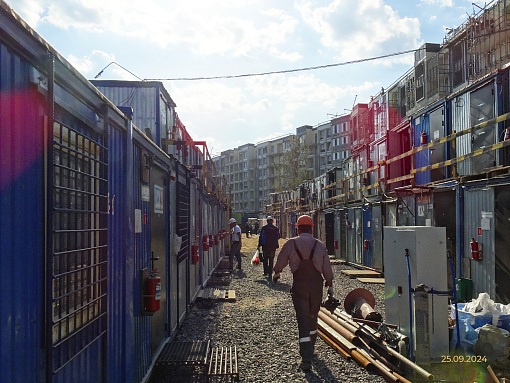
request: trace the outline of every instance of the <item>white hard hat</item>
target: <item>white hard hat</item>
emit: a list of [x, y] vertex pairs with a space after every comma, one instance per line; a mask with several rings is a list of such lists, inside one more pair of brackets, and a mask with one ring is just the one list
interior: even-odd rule
[[236, 223], [236, 219], [234, 218], [232, 218], [229, 220], [229, 224], [234, 223]]
[[273, 217], [268, 215], [266, 219], [267, 221], [272, 220], [273, 220]]

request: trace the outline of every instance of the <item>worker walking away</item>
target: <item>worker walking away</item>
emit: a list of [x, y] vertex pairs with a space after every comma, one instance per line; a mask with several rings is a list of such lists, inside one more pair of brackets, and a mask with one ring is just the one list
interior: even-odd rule
[[274, 270], [273, 282], [277, 282], [282, 271], [288, 264], [293, 275], [293, 282], [291, 290], [292, 299], [296, 314], [299, 336], [299, 350], [301, 358], [300, 368], [304, 371], [310, 371], [317, 333], [317, 321], [323, 294], [323, 282], [328, 289], [328, 294], [333, 295], [333, 273], [326, 247], [322, 242], [314, 238], [312, 234], [313, 220], [309, 215], [303, 215], [298, 218], [296, 225], [298, 236], [290, 239], [281, 248]]
[[242, 235], [241, 228], [238, 226], [235, 218], [231, 218], [229, 221], [230, 231], [230, 237], [231, 241], [230, 245], [229, 262], [229, 266], [231, 273], [233, 270], [233, 261], [234, 255], [237, 259], [237, 269], [241, 270], [241, 254], [240, 252], [242, 244]]
[[[263, 265], [263, 275], [268, 277], [268, 280], [271, 281], [272, 277], [272, 272], [274, 263], [274, 259], [276, 251], [279, 246], [280, 231], [274, 224], [274, 219], [270, 216], [266, 216], [267, 224], [263, 226], [260, 232], [258, 243], [258, 247], [259, 251]], [[260, 253], [260, 248], [262, 248], [262, 252]]]

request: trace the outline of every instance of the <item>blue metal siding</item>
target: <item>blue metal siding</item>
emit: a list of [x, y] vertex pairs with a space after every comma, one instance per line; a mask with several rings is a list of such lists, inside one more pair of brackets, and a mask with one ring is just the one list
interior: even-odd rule
[[44, 231], [43, 208], [44, 197], [43, 184], [43, 126], [44, 102], [34, 90], [29, 89], [28, 78], [28, 65], [3, 45], [0, 45], [0, 220], [1, 227], [0, 234], [0, 357], [2, 368], [2, 382], [44, 382], [43, 323], [44, 314], [43, 295], [43, 235]]
[[[364, 205], [362, 208], [363, 230], [363, 264], [369, 267], [373, 267], [373, 253], [372, 230], [372, 207], [369, 205]], [[364, 241], [368, 241], [368, 249], [365, 250]]]
[[72, 363], [64, 367], [58, 374], [53, 377], [52, 383], [67, 383], [71, 382], [88, 383], [96, 383], [104, 381], [98, 373], [98, 367], [100, 368], [104, 365], [103, 346], [101, 341], [96, 341], [82, 351], [79, 360], [79, 368], [77, 368], [77, 364]]
[[109, 144], [109, 157], [110, 161], [109, 174], [109, 191], [110, 201], [109, 224], [109, 268], [108, 277], [109, 285], [108, 318], [108, 381], [137, 382], [135, 373], [136, 357], [135, 359], [136, 348], [134, 322], [134, 288], [136, 290], [134, 274], [134, 230], [133, 185], [130, 178], [133, 173], [132, 150], [132, 138], [129, 131], [122, 131], [110, 127]]
[[103, 94], [110, 100], [116, 104], [122, 106], [128, 106], [132, 107], [134, 111], [133, 118], [133, 122], [139, 129], [145, 133], [150, 132], [153, 141], [160, 147], [161, 129], [159, 123], [159, 112], [158, 108], [159, 102], [159, 89], [154, 87], [147, 87], [147, 83], [136, 83], [109, 81], [92, 81]]
[[[148, 261], [150, 257], [150, 229], [149, 225], [144, 223], [145, 221], [144, 217], [147, 217], [147, 224], [150, 211], [150, 202], [142, 201], [141, 181], [140, 177], [141, 155], [141, 150], [139, 146], [133, 145], [133, 163], [134, 163], [131, 181], [133, 185], [134, 205], [134, 209], [140, 209], [142, 216], [142, 233], [135, 233], [134, 252], [134, 268], [132, 277], [134, 282], [134, 286], [141, 286], [141, 280], [140, 271], [150, 266]], [[151, 343], [150, 316], [141, 316], [142, 292], [139, 288], [134, 288], [133, 292], [134, 324], [134, 332], [136, 369], [135, 373], [136, 377], [135, 381], [141, 381], [146, 374], [152, 362]]]
[[[419, 116], [413, 119], [413, 145], [417, 148], [421, 146], [421, 138], [423, 132], [430, 140], [430, 129], [429, 114]], [[423, 150], [416, 153], [415, 156], [415, 168], [419, 168], [430, 165], [430, 150]], [[419, 185], [427, 184], [431, 181], [430, 176], [430, 171], [424, 171], [422, 172], [417, 172], [415, 176], [416, 184]]]

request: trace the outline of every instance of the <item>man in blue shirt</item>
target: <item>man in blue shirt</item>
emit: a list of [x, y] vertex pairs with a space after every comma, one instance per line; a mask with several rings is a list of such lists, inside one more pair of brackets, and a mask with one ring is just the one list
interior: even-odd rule
[[273, 224], [274, 220], [271, 216], [267, 216], [267, 224], [263, 226], [260, 232], [258, 244], [259, 250], [262, 246], [261, 258], [263, 265], [263, 272], [264, 276], [268, 276], [268, 280], [271, 281], [272, 279], [272, 273], [274, 261], [276, 250], [279, 246], [278, 242], [280, 237], [280, 233], [278, 228]]

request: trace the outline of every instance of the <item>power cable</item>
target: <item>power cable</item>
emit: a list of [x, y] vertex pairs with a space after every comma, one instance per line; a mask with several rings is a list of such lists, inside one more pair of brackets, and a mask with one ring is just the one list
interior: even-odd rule
[[377, 60], [385, 58], [397, 56], [418, 51], [419, 49], [413, 49], [411, 50], [403, 51], [384, 55], [338, 63], [322, 65], [316, 66], [285, 70], [243, 74], [233, 75], [228, 75], [204, 77], [189, 77], [167, 78], [160, 78], [144, 79], [144, 81], [189, 81], [204, 80], [223, 79], [227, 79], [249, 77], [262, 76], [274, 74], [279, 74], [313, 70], [322, 69], [332, 67], [342, 66], [359, 63]]

